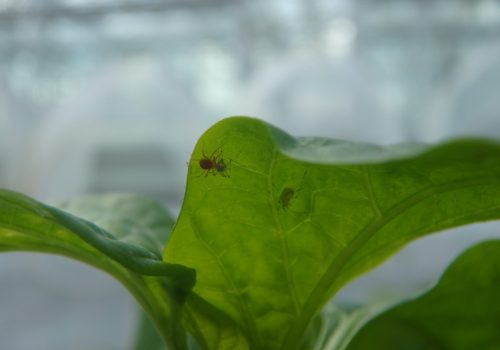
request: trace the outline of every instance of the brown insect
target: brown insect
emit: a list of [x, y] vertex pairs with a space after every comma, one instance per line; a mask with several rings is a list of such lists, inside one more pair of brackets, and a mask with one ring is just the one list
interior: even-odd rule
[[205, 178], [208, 174], [216, 175], [220, 175], [224, 177], [230, 177], [227, 173], [228, 169], [228, 165], [223, 157], [223, 153], [222, 146], [220, 146], [213, 151], [209, 156], [202, 150], [202, 158], [198, 160], [199, 167], [203, 170]]

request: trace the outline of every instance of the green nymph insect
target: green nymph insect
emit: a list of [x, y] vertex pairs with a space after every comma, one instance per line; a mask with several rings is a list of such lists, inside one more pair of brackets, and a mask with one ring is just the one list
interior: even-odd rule
[[[296, 193], [302, 190], [302, 187], [301, 187], [297, 189], [296, 190], [290, 187], [284, 187], [281, 192], [278, 201], [279, 205], [283, 210], [287, 210], [290, 206], [292, 199], [295, 197]], [[304, 179], [305, 176], [307, 172], [304, 172], [302, 179], [301, 178], [301, 183], [303, 183]]]
[[289, 187], [285, 187], [281, 192], [278, 202], [283, 210], [287, 210], [289, 206], [291, 201], [293, 198], [295, 194], [295, 190]]

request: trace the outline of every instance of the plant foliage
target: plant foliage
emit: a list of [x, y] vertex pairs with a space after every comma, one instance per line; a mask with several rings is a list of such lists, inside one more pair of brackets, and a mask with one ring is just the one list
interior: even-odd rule
[[[319, 329], [342, 333], [335, 311], [328, 320], [317, 315], [335, 293], [353, 279], [381, 263], [412, 240], [451, 227], [500, 218], [500, 145], [494, 142], [474, 139], [463, 139], [431, 147], [417, 144], [384, 147], [319, 138], [295, 138], [259, 120], [234, 116], [217, 123], [199, 139], [190, 161], [185, 197], [176, 225], [165, 210], [148, 199], [130, 195], [115, 195], [88, 197], [67, 202], [58, 208], [45, 205], [23, 195], [5, 190], [0, 193], [0, 249], [41, 251], [69, 256], [103, 269], [121, 281], [140, 302], [170, 349], [320, 349], [324, 344]], [[381, 321], [377, 318], [360, 333], [383, 330], [401, 312], [406, 315], [422, 306], [432, 309], [434, 304], [425, 298], [416, 306], [402, 306]], [[464, 312], [463, 324], [476, 321], [476, 315]], [[498, 293], [498, 283], [489, 283], [487, 293]], [[457, 305], [452, 303], [441, 310], [444, 316]], [[465, 331], [457, 324], [457, 329], [449, 331], [450, 337]], [[440, 284], [436, 288], [443, 296], [450, 291]]]

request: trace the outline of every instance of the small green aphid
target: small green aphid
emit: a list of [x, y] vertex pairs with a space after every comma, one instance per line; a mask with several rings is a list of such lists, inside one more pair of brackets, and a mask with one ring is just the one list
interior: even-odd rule
[[278, 202], [283, 210], [287, 210], [290, 205], [290, 203], [293, 198], [295, 194], [295, 190], [289, 187], [285, 187], [281, 192]]
[[[291, 202], [298, 192], [302, 190], [302, 187], [298, 188], [299, 189], [294, 189], [290, 187], [285, 187], [281, 192], [278, 201], [279, 206], [284, 210], [287, 210], [290, 206]], [[305, 171], [302, 177], [301, 183], [303, 183], [305, 176], [307, 172]]]

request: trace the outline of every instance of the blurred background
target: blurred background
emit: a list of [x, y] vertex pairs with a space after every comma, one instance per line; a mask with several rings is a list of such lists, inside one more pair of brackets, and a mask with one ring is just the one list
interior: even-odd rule
[[[199, 135], [216, 121], [230, 115], [259, 116], [295, 135], [315, 135], [386, 144], [410, 141], [433, 142], [460, 135], [500, 136], [500, 0], [415, 0], [409, 1], [363, 0], [0, 0], [0, 186], [20, 191], [45, 201], [55, 201], [84, 193], [115, 191], [139, 192], [158, 199], [176, 213], [181, 205], [189, 155]], [[135, 303], [120, 285], [98, 271], [66, 259], [43, 255], [12, 253], [0, 255], [0, 350], [126, 349], [134, 334]], [[499, 232], [497, 223], [473, 226], [421, 240], [404, 251], [372, 275], [367, 276], [343, 292], [338, 299], [343, 302], [357, 302], [389, 293], [401, 293], [430, 284], [450, 260], [471, 242]]]

